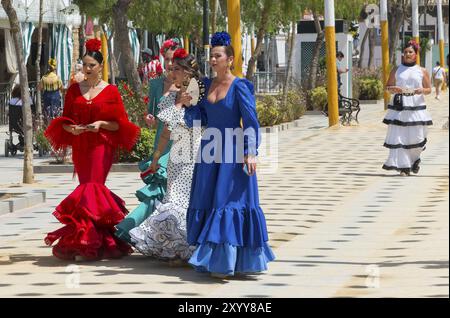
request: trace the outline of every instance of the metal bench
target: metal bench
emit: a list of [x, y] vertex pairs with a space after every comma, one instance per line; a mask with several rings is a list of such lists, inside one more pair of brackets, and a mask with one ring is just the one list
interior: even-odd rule
[[[338, 98], [338, 105], [340, 120], [342, 125], [350, 125], [352, 120], [359, 124], [358, 117], [360, 110], [360, 103], [358, 99], [350, 98], [344, 96], [339, 93]], [[323, 112], [325, 116], [328, 116], [328, 103], [326, 103], [324, 107], [324, 111]]]

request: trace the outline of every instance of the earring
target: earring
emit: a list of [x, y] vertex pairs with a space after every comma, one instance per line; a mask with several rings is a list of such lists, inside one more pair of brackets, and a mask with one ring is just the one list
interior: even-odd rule
[[184, 78], [183, 82], [183, 86], [187, 87], [189, 85], [190, 81], [190, 77], [187, 75], [185, 75]]

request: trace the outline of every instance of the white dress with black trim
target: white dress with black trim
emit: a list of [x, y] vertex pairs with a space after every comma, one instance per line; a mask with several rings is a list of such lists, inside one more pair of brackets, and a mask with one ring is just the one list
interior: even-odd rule
[[191, 186], [195, 160], [200, 144], [201, 132], [187, 127], [184, 121], [184, 108], [175, 107], [176, 92], [171, 92], [167, 97], [163, 98], [158, 106], [159, 110], [158, 119], [165, 123], [170, 131], [173, 142], [170, 152], [167, 170], [167, 191], [162, 201], [156, 203], [155, 211], [139, 226], [133, 229], [129, 233], [136, 248], [142, 254], [164, 260], [173, 260], [177, 259], [188, 260], [195, 248], [188, 245], [186, 238], [186, 213], [189, 205]]
[[[383, 122], [388, 125], [388, 130], [384, 145], [389, 150], [389, 156], [382, 169], [409, 172], [417, 172], [420, 161], [420, 156], [427, 142], [427, 127], [432, 124], [432, 119], [426, 108], [424, 94], [408, 96], [404, 95], [398, 96], [393, 96], [388, 106], [388, 110]], [[406, 66], [402, 64], [398, 68], [395, 75], [397, 87], [413, 89], [422, 88], [423, 74], [422, 68], [418, 65], [410, 66]]]

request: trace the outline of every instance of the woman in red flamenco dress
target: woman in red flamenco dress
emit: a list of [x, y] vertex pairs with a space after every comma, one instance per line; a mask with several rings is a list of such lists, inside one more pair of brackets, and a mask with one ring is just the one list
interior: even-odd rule
[[56, 150], [71, 146], [73, 163], [80, 183], [76, 189], [57, 206], [53, 214], [65, 226], [47, 235], [45, 243], [50, 246], [57, 240], [59, 240], [53, 248], [53, 255], [63, 260], [97, 260], [105, 258], [117, 258], [132, 253], [131, 246], [114, 237], [115, 227], [127, 213], [123, 200], [113, 193], [104, 185], [118, 148], [130, 150], [139, 136], [140, 129], [128, 120], [121, 97], [116, 86], [111, 85], [98, 79], [99, 73], [102, 69], [103, 57], [100, 51], [101, 41], [94, 39], [86, 43], [87, 52], [83, 58], [83, 70], [87, 79], [80, 83], [76, 83], [69, 87], [66, 95], [62, 117], [54, 119], [46, 130], [45, 135]]

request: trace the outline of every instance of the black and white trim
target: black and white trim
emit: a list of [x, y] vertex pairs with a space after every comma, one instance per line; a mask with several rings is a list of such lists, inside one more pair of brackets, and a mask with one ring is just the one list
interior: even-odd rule
[[432, 120], [424, 121], [417, 121], [405, 122], [395, 119], [384, 119], [383, 122], [384, 123], [388, 125], [393, 125], [406, 127], [407, 126], [428, 126], [433, 125], [433, 124]]
[[427, 141], [427, 139], [423, 139], [425, 140], [420, 143], [408, 145], [398, 144], [392, 144], [384, 143], [384, 147], [391, 149], [398, 149], [400, 148], [405, 149], [422, 148], [426, 145]]
[[412, 166], [413, 167], [407, 167], [401, 168], [394, 166], [389, 166], [385, 164], [381, 167], [385, 170], [395, 170], [401, 172], [405, 172], [409, 174], [410, 172], [417, 173], [419, 170], [419, 165], [421, 161], [421, 159], [417, 159]]
[[390, 110], [397, 111], [413, 111], [422, 110], [426, 110], [426, 105], [416, 106], [402, 106], [388, 105], [388, 109]]

